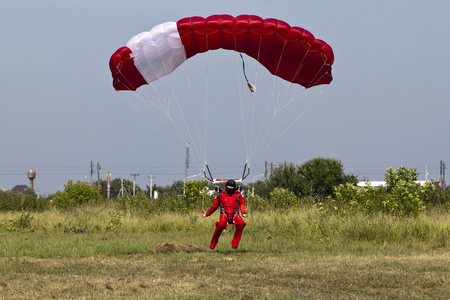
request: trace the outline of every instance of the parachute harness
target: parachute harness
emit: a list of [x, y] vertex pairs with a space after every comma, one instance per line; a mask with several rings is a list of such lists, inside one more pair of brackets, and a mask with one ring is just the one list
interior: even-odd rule
[[[240, 204], [241, 194], [239, 190], [238, 192], [237, 203], [237, 207], [235, 211], [231, 217], [227, 215], [224, 209], [223, 210], [222, 204], [220, 198], [220, 192], [217, 196], [219, 202], [220, 210], [220, 214], [224, 214], [226, 215], [228, 220], [228, 224], [233, 224], [235, 216], [239, 214], [240, 212]], [[235, 192], [236, 194], [236, 191]]]

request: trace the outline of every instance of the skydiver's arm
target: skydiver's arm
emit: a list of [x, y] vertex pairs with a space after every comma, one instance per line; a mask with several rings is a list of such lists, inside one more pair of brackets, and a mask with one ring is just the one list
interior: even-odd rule
[[212, 213], [216, 212], [215, 211], [219, 206], [219, 201], [217, 196], [213, 201], [213, 202], [209, 210], [204, 214], [206, 218], [208, 215], [209, 217]]

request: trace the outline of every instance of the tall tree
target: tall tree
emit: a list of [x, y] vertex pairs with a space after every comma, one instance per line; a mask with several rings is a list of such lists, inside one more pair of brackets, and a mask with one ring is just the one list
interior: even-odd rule
[[282, 163], [279, 163], [277, 167], [274, 168], [269, 177], [267, 184], [267, 195], [276, 188], [283, 188], [291, 191], [299, 197], [302, 193], [303, 188], [302, 186], [303, 182], [298, 170], [300, 168], [292, 162], [286, 162]]
[[306, 162], [299, 167], [298, 172], [302, 179], [302, 195], [321, 196], [332, 195], [334, 187], [347, 182], [354, 184], [358, 181], [356, 176], [352, 174], [345, 174], [343, 165], [340, 160], [334, 159], [317, 157], [319, 158], [314, 158]]
[[280, 163], [271, 174], [268, 181], [268, 190], [271, 191], [276, 188], [283, 188], [291, 191], [300, 197], [305, 196], [317, 196], [322, 197], [333, 194], [333, 187], [348, 182], [354, 184], [358, 181], [356, 176], [352, 174], [345, 174], [341, 161], [335, 159], [318, 157], [310, 160], [299, 166], [289, 162]]

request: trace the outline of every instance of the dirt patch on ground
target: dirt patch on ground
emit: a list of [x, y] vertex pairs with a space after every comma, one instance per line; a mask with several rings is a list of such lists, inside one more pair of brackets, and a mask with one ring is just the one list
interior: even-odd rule
[[204, 252], [209, 251], [211, 250], [207, 247], [201, 245], [191, 244], [177, 243], [166, 241], [157, 244], [151, 249], [155, 251], [168, 252]]

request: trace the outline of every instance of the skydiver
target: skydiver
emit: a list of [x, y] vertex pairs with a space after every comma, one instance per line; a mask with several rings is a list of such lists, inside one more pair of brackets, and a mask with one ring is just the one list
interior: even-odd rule
[[212, 250], [216, 247], [220, 236], [223, 230], [227, 228], [228, 224], [234, 224], [236, 228], [234, 236], [231, 243], [232, 248], [236, 249], [239, 244], [243, 230], [246, 225], [239, 213], [239, 209], [245, 219], [248, 215], [245, 206], [245, 198], [236, 187], [236, 182], [233, 180], [228, 180], [226, 184], [226, 190], [220, 192], [213, 201], [212, 205], [206, 213], [202, 212], [202, 217], [209, 217], [220, 205], [220, 214], [219, 221], [216, 222], [216, 228], [211, 240], [210, 247]]

